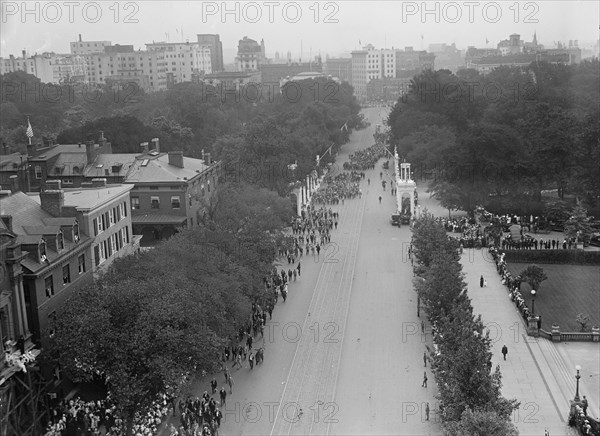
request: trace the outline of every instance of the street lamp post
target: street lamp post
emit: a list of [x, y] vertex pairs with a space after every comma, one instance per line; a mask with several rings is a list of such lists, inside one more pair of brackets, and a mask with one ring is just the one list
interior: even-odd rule
[[579, 392], [579, 381], [581, 377], [580, 374], [581, 367], [578, 365], [574, 368], [576, 368], [577, 373], [575, 377], [576, 379], [576, 391], [574, 400], [575, 402], [579, 402], [580, 401]]
[[531, 291], [532, 301], [532, 314], [530, 315], [534, 316], [535, 312], [535, 299], [536, 291], [532, 289]]

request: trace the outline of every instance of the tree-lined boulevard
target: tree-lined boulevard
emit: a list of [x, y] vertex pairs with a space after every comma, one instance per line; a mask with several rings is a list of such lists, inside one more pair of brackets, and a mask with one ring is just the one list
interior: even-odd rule
[[[340, 213], [339, 227], [333, 234], [333, 241], [317, 261], [304, 255], [302, 277], [291, 285], [288, 301], [279, 304], [265, 331], [266, 360], [262, 366], [250, 371], [247, 364], [240, 370], [233, 370], [236, 386], [225, 407], [221, 434], [259, 435], [300, 434], [404, 434], [442, 434], [438, 392], [429, 364], [424, 367], [423, 354], [432, 347], [431, 327], [423, 310], [417, 317], [417, 296], [413, 288], [413, 269], [408, 254], [412, 233], [408, 226], [392, 227], [388, 219], [395, 210], [395, 198], [378, 184], [362, 181], [363, 197], [331, 207]], [[494, 367], [499, 363], [502, 374], [502, 394], [522, 403], [510, 418], [522, 435], [541, 435], [547, 428], [550, 435], [569, 434], [564, 415], [568, 405], [568, 379], [553, 379], [554, 367], [566, 365], [552, 353], [553, 343], [527, 338], [522, 320], [512, 306], [493, 264], [482, 250], [467, 250], [461, 259], [475, 315], [481, 313], [492, 338], [492, 359]], [[354, 133], [337, 157], [337, 164], [344, 162], [349, 154], [370, 144], [373, 132], [372, 127]], [[419, 185], [420, 206], [440, 216], [448, 212]], [[385, 115], [382, 108], [365, 109], [366, 118], [374, 125]], [[209, 375], [197, 382], [191, 392], [196, 396], [208, 388]], [[374, 170], [366, 171], [366, 178], [378, 181], [382, 161]], [[584, 381], [581, 388], [597, 405], [597, 397]], [[480, 290], [478, 280], [481, 273], [487, 277], [488, 287]], [[509, 350], [507, 360], [503, 362], [500, 348], [505, 343]], [[428, 388], [422, 387], [423, 371], [429, 376]], [[427, 402], [430, 406], [429, 421], [426, 412]], [[385, 179], [391, 177], [390, 172], [383, 171]]]

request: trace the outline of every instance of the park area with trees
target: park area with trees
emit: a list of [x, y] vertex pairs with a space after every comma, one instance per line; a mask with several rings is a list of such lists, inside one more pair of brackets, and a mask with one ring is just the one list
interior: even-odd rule
[[495, 69], [486, 75], [467, 69], [454, 74], [447, 70], [427, 71], [413, 78], [409, 93], [394, 106], [388, 119], [391, 145], [398, 147], [398, 153], [412, 163], [417, 179], [428, 180], [430, 191], [447, 209], [459, 209], [472, 213], [478, 205], [495, 214], [538, 215], [556, 215], [557, 203], [562, 222], [568, 219], [576, 202], [580, 201], [591, 215], [600, 217], [600, 155], [598, 121], [600, 115], [597, 103], [600, 99], [600, 71], [598, 58], [575, 65], [561, 65], [538, 62], [524, 68], [503, 66]]

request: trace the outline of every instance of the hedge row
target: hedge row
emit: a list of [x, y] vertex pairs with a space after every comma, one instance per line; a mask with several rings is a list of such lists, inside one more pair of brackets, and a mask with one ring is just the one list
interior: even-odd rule
[[515, 263], [531, 263], [554, 264], [566, 264], [589, 265], [600, 265], [600, 251], [568, 250], [556, 249], [558, 250], [502, 250], [505, 255], [505, 261]]

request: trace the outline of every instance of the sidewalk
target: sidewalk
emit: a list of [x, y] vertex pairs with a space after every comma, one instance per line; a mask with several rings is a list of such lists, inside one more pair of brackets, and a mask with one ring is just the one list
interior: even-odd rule
[[[575, 391], [571, 389], [564, 374], [567, 367], [551, 342], [541, 338], [535, 338], [527, 336], [525, 324], [508, 296], [508, 292], [497, 273], [494, 262], [486, 256], [487, 250], [466, 250], [462, 257], [461, 262], [475, 315], [481, 314], [484, 323], [488, 328], [492, 340], [493, 366], [499, 365], [502, 373], [502, 394], [509, 399], [515, 398], [522, 403], [513, 415], [513, 421], [522, 436], [543, 435], [546, 428], [551, 435], [568, 435], [573, 432], [568, 426], [569, 400], [573, 398]], [[501, 349], [504, 344], [509, 348], [506, 361], [502, 359]], [[484, 288], [479, 287], [479, 279], [482, 274], [489, 284]], [[590, 410], [597, 410], [597, 406], [592, 402], [588, 391], [590, 402]]]

